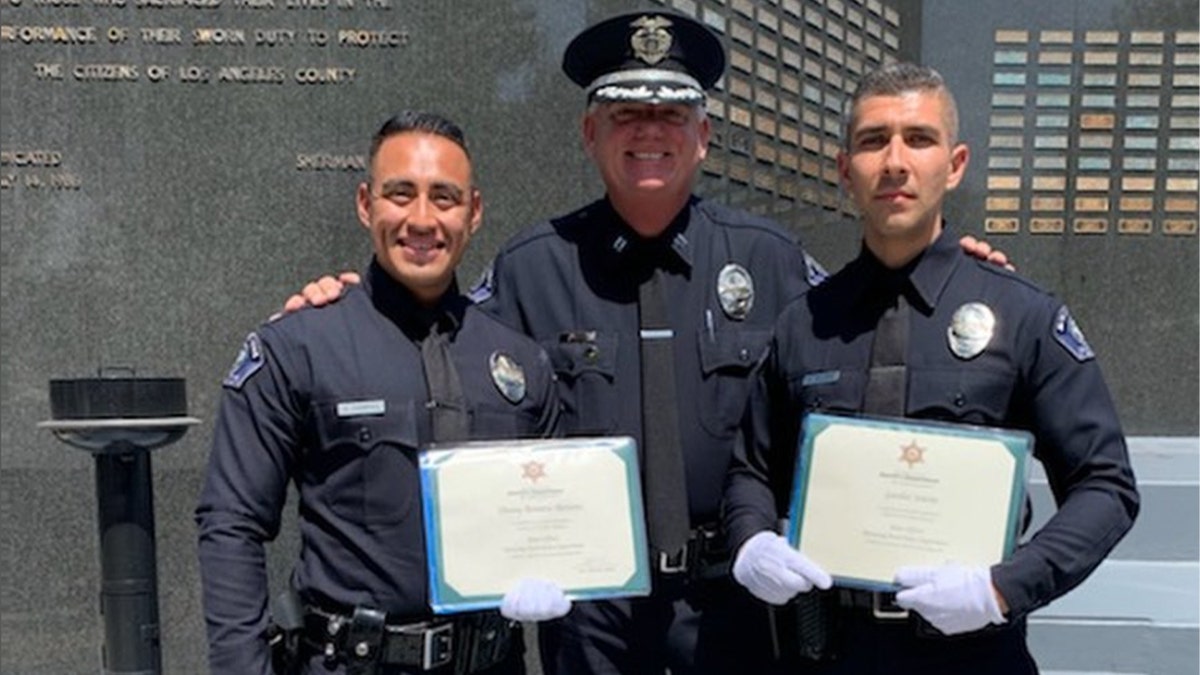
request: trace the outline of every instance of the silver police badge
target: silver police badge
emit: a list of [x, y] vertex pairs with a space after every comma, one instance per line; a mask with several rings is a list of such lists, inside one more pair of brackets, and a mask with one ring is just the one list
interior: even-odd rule
[[720, 271], [717, 278], [717, 287], [718, 295], [722, 309], [729, 318], [736, 320], [743, 320], [748, 315], [752, 308], [754, 300], [754, 289], [752, 277], [745, 268], [735, 263], [728, 263]]
[[960, 306], [953, 315], [951, 323], [947, 330], [947, 335], [949, 347], [953, 354], [962, 360], [969, 360], [983, 352], [993, 336], [995, 327], [995, 317], [992, 311], [987, 305], [977, 302], [971, 302]]
[[630, 38], [630, 43], [636, 57], [649, 65], [654, 65], [663, 60], [671, 48], [673, 37], [666, 29], [673, 24], [669, 19], [659, 16], [643, 16], [631, 23], [630, 26], [637, 29]]
[[500, 393], [514, 405], [524, 399], [526, 392], [526, 381], [523, 369], [513, 358], [496, 350], [489, 358], [489, 366], [492, 380]]

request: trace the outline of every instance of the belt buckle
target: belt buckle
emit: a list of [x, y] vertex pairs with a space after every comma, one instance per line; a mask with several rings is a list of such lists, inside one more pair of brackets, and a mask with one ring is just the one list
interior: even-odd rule
[[[894, 594], [880, 591], [874, 591], [871, 593], [872, 601], [872, 613], [875, 618], [881, 620], [906, 620], [909, 616], [909, 610], [902, 608], [898, 608], [894, 603]], [[893, 598], [885, 601], [884, 597], [889, 595]]]
[[675, 574], [688, 572], [689, 566], [689, 552], [691, 548], [689, 541], [674, 555], [669, 553], [660, 551], [658, 554], [658, 568], [661, 573], [668, 574]]
[[426, 629], [423, 633], [422, 670], [431, 670], [446, 665], [452, 660], [453, 652], [453, 623], [446, 623]]

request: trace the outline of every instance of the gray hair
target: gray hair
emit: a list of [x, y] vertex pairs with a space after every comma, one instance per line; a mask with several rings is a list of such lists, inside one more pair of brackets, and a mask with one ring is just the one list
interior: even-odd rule
[[898, 62], [883, 66], [864, 75], [845, 109], [843, 131], [843, 147], [850, 149], [850, 135], [859, 103], [866, 98], [877, 96], [896, 96], [913, 92], [926, 92], [940, 94], [946, 102], [944, 120], [948, 133], [950, 146], [957, 143], [959, 126], [957, 106], [953, 95], [940, 74], [935, 69], [907, 62]]

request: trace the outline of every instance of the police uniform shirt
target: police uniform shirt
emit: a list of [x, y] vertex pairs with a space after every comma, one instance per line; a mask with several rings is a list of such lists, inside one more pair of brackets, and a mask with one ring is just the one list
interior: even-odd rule
[[[482, 308], [538, 340], [550, 355], [557, 376], [563, 407], [562, 430], [568, 434], [628, 434], [643, 448], [639, 353], [638, 285], [648, 264], [663, 269], [666, 303], [673, 332], [679, 418], [691, 522], [694, 527], [715, 521], [736, 427], [747, 398], [750, 371], [765, 354], [773, 322], [783, 306], [807, 287], [805, 256], [792, 238], [767, 220], [693, 197], [663, 234], [647, 241], [634, 233], [604, 198], [564, 217], [529, 228], [509, 241], [495, 258], [489, 278], [476, 294]], [[745, 271], [747, 280], [733, 280], [753, 297], [747, 312], [725, 310], [718, 293], [718, 278], [735, 266]]]
[[[910, 307], [905, 416], [1029, 430], [1035, 437], [1035, 455], [1043, 464], [1059, 508], [1054, 516], [1006, 562], [993, 567], [993, 581], [1011, 609], [1009, 618], [1020, 617], [1070, 590], [1090, 573], [1130, 527], [1138, 509], [1138, 498], [1118, 417], [1093, 354], [1062, 303], [1013, 273], [961, 253], [954, 237], [945, 232], [909, 267], [907, 297]], [[862, 410], [875, 327], [882, 309], [876, 282], [889, 274], [865, 248], [858, 258], [786, 309], [777, 325], [772, 352], [757, 379], [747, 411], [745, 447], [738, 450], [731, 469], [726, 520], [733, 545], [738, 546], [756, 532], [773, 528], [778, 515], [787, 512], [800, 418], [807, 410], [852, 413]], [[994, 316], [994, 330], [984, 346], [963, 343], [955, 333], [955, 313], [972, 302], [986, 306]]]
[[[302, 550], [292, 580], [307, 601], [340, 609], [362, 604], [388, 612], [392, 621], [429, 616], [417, 450], [432, 440], [427, 390], [419, 344], [432, 318], [373, 261], [362, 283], [330, 307], [287, 315], [251, 335], [225, 385], [216, 426], [208, 473], [196, 514], [212, 666], [221, 672], [263, 672], [268, 656], [264, 637], [268, 589], [263, 544], [277, 535], [290, 479], [298, 485]], [[553, 433], [559, 408], [547, 356], [535, 343], [475, 308], [452, 288], [440, 304], [443, 326], [451, 329], [449, 354], [461, 380], [472, 438], [542, 437]]]

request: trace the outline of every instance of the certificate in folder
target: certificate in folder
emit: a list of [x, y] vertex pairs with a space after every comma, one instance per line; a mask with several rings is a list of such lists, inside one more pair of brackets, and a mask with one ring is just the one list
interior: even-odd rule
[[894, 590], [894, 571], [901, 566], [955, 563], [974, 566], [996, 564], [1009, 556], [1015, 547], [1033, 439], [1028, 432], [917, 420], [842, 416], [814, 413], [803, 419], [791, 502], [788, 536], [790, 543], [832, 575], [839, 585], [876, 590]]
[[498, 607], [504, 594], [521, 577], [536, 577], [555, 581], [573, 600], [648, 595], [650, 582], [644, 515], [635, 441], [627, 437], [604, 437], [441, 444], [420, 452], [420, 463], [431, 607], [437, 614]]

